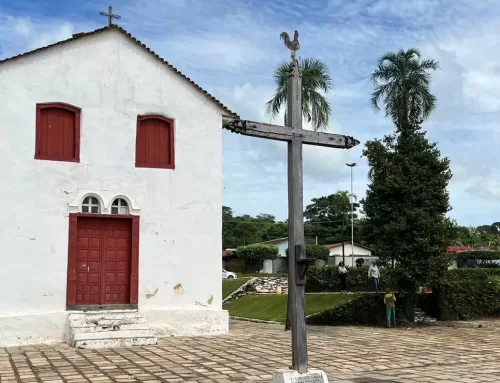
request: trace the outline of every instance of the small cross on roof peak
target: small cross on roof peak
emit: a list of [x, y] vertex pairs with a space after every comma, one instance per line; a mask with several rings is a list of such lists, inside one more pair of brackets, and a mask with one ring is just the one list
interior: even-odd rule
[[113, 18], [117, 19], [121, 19], [121, 16], [112, 13], [112, 8], [111, 4], [108, 8], [108, 12], [100, 12], [100, 15], [108, 17], [108, 27], [111, 27], [112, 25], [112, 20]]

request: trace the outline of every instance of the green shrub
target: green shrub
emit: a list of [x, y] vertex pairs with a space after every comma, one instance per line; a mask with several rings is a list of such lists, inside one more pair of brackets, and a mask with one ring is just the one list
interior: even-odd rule
[[489, 276], [482, 280], [478, 279], [452, 281], [448, 280], [433, 287], [433, 293], [426, 299], [425, 306], [429, 314], [435, 316], [440, 320], [469, 320], [483, 317], [500, 315], [500, 278], [497, 276]]
[[[365, 294], [351, 300], [340, 306], [334, 308], [308, 317], [307, 324], [316, 325], [374, 325], [386, 323], [386, 315], [385, 306], [383, 298], [383, 294]], [[396, 322], [405, 322], [403, 313], [399, 308], [403, 303], [404, 297], [396, 293]]]
[[[500, 315], [500, 269], [476, 268], [474, 269], [457, 269], [446, 271], [441, 282], [434, 284], [431, 294], [418, 296], [417, 306], [424, 310], [427, 314], [440, 320], [467, 320], [489, 316]], [[383, 294], [366, 294], [357, 299], [353, 299], [344, 305], [308, 318], [308, 323], [321, 325], [366, 324], [377, 324], [385, 321], [383, 299]], [[318, 292], [339, 291], [340, 285], [337, 266], [325, 266], [323, 267], [311, 267], [307, 274], [306, 292]], [[349, 269], [348, 276], [348, 286], [350, 291], [373, 291], [373, 286], [367, 276], [367, 269]], [[381, 291], [390, 290], [395, 290], [397, 271], [390, 269], [381, 269]], [[405, 316], [402, 309], [412, 299], [405, 299], [409, 296], [397, 294], [397, 315], [398, 321], [404, 320]]]
[[[311, 259], [315, 259], [322, 260], [326, 262], [328, 261], [329, 257], [329, 249], [322, 245], [310, 244], [312, 245], [306, 245], [306, 258]], [[285, 251], [287, 258], [289, 254], [288, 247]]]
[[[324, 266], [322, 267], [311, 267], [307, 273], [306, 286], [306, 292], [329, 292], [340, 291], [340, 279], [337, 266]], [[368, 278], [368, 269], [364, 268], [358, 269], [348, 268], [347, 282], [349, 291], [373, 291], [374, 289], [372, 280]], [[387, 269], [381, 269], [380, 290], [395, 289], [394, 276], [393, 270]]]
[[469, 280], [484, 281], [493, 276], [500, 276], [500, 269], [490, 268], [461, 268], [447, 271], [444, 280], [449, 281], [460, 281]]
[[329, 249], [327, 248], [323, 245], [317, 245], [313, 244], [315, 245], [307, 245], [306, 248], [306, 258], [322, 260], [326, 262], [328, 261], [329, 255]]
[[251, 264], [255, 264], [257, 266], [257, 270], [261, 270], [264, 260], [269, 259], [274, 259], [278, 258], [279, 253], [279, 249], [276, 245], [255, 244], [250, 245], [238, 247], [237, 252], [238, 256], [243, 259], [247, 262]]
[[499, 260], [500, 258], [500, 252], [498, 251], [493, 251], [480, 250], [476, 251], [467, 251], [461, 252], [457, 254], [457, 258], [459, 258], [463, 260], [471, 259], [472, 260]]

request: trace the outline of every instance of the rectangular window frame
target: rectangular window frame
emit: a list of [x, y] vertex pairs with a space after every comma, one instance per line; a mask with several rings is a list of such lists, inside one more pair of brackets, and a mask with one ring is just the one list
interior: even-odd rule
[[[175, 170], [175, 120], [171, 118], [156, 114], [148, 114], [144, 115], [137, 115], [136, 136], [135, 165], [136, 168], [143, 168], [160, 169]], [[150, 119], [159, 119], [164, 121], [170, 124], [171, 128], [171, 139], [169, 143], [170, 148], [170, 154], [169, 158], [171, 163], [167, 165], [159, 164], [152, 164], [142, 163], [138, 161], [138, 155], [137, 157], [139, 143], [138, 138], [138, 134], [141, 122]]]
[[[61, 162], [69, 162], [80, 163], [80, 151], [81, 129], [81, 109], [75, 106], [69, 104], [57, 102], [53, 102], [51, 103], [36, 103], [36, 115], [35, 130], [36, 134], [35, 141], [35, 152], [34, 159]], [[75, 122], [74, 147], [75, 157], [69, 158], [57, 158], [40, 154], [40, 145], [42, 144], [41, 129], [41, 111], [48, 108], [58, 108], [65, 109], [75, 114]]]

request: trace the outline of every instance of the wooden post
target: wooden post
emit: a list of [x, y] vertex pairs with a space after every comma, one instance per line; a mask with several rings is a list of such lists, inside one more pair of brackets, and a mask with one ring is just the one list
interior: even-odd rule
[[[288, 231], [289, 236], [288, 243], [288, 254], [289, 265], [288, 282], [291, 307], [292, 343], [292, 368], [300, 373], [307, 372], [308, 365], [307, 340], [305, 310], [305, 284], [297, 284], [297, 260], [305, 259], [304, 227], [303, 216], [303, 176], [302, 153], [302, 142], [296, 140], [288, 141], [288, 202], [289, 208]], [[296, 59], [293, 63], [293, 70], [287, 82], [287, 122], [289, 126], [298, 129], [302, 129], [302, 78]]]
[[[288, 319], [291, 318], [292, 336], [292, 368], [299, 373], [306, 373], [308, 369], [307, 340], [305, 310], [305, 277], [308, 265], [305, 252], [303, 209], [303, 185], [302, 144], [345, 149], [351, 148], [361, 143], [353, 137], [344, 135], [318, 132], [302, 129], [302, 82], [299, 64], [295, 57], [300, 47], [298, 39], [298, 31], [295, 31], [293, 42], [289, 37], [287, 33], [283, 32], [280, 37], [291, 51], [292, 65], [292, 72], [287, 81], [287, 100], [286, 127], [245, 120], [235, 117], [223, 119], [223, 128], [235, 133], [248, 136], [288, 142], [288, 196], [289, 200], [288, 247], [288, 255], [289, 267], [288, 280], [289, 284], [288, 299], [287, 325], [285, 329], [288, 329]], [[326, 375], [322, 373], [326, 380]]]

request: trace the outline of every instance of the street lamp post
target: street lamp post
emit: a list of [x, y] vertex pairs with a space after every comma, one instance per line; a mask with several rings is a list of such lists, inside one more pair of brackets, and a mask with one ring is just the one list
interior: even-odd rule
[[352, 163], [346, 163], [347, 166], [350, 167], [351, 171], [351, 191], [350, 195], [351, 209], [351, 267], [354, 267], [354, 218], [353, 213], [354, 201], [355, 197], [353, 193], [353, 168], [358, 164], [354, 162]]

